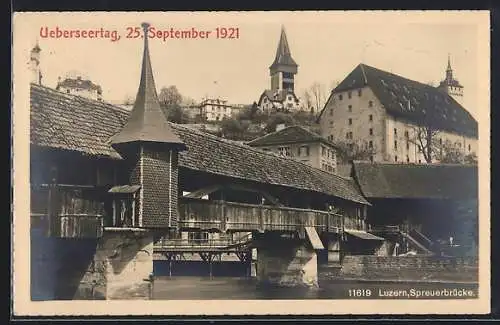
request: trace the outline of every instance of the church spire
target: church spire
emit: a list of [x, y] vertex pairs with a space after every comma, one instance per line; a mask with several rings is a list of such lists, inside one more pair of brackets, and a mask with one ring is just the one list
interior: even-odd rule
[[184, 143], [173, 132], [165, 115], [161, 109], [154, 80], [149, 51], [148, 42], [148, 23], [143, 23], [142, 25], [144, 32], [144, 47], [140, 82], [134, 106], [127, 122], [120, 132], [111, 139], [111, 144], [114, 148], [127, 143], [142, 142], [149, 142], [167, 144], [181, 149], [185, 149]]
[[453, 71], [451, 67], [450, 54], [448, 54], [448, 62], [446, 72], [446, 79], [450, 81], [454, 80], [453, 79]]
[[270, 68], [271, 69], [279, 65], [293, 66], [297, 66], [296, 62], [292, 59], [290, 48], [288, 43], [286, 34], [284, 26], [282, 24], [281, 29], [281, 31], [280, 38], [277, 49], [275, 58], [273, 63]]

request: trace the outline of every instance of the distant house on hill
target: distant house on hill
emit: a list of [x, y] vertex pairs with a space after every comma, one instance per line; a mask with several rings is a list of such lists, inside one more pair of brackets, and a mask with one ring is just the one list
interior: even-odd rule
[[96, 100], [102, 100], [102, 89], [100, 85], [95, 84], [89, 80], [84, 80], [80, 75], [75, 78], [66, 78], [62, 81], [60, 77], [56, 89], [63, 92], [80, 96]]
[[330, 173], [336, 173], [336, 150], [334, 144], [317, 134], [301, 126], [294, 126], [284, 127], [278, 126], [277, 131], [268, 134], [246, 143], [251, 146], [259, 148], [265, 151], [270, 151], [280, 155], [290, 157], [316, 168], [321, 169]]

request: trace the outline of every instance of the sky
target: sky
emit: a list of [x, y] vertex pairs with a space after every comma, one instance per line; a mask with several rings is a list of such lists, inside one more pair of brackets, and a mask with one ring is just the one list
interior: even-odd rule
[[[83, 75], [102, 87], [104, 101], [120, 102], [129, 97], [134, 98], [138, 87], [143, 45], [141, 38], [127, 38], [128, 28], [138, 27], [145, 20], [158, 30], [191, 29], [211, 31], [211, 37], [204, 39], [150, 39], [150, 53], [157, 88], [175, 85], [183, 95], [199, 101], [206, 96], [219, 96], [234, 104], [247, 104], [257, 101], [263, 90], [270, 87], [269, 67], [274, 58], [282, 24], [285, 28], [293, 59], [299, 64], [295, 90], [299, 96], [314, 83], [318, 82], [330, 90], [361, 62], [424, 83], [439, 83], [444, 77], [449, 54], [455, 78], [464, 86], [464, 105], [472, 114], [476, 115], [479, 86], [478, 62], [489, 59], [479, 36], [480, 29], [477, 16], [434, 12], [433, 14], [392, 12], [295, 12], [207, 13], [50, 13], [19, 17], [17, 31], [23, 33], [22, 44], [27, 63], [30, 50], [38, 39], [41, 50], [41, 65], [44, 86], [55, 87], [59, 78], [71, 73]], [[43, 38], [39, 30], [44, 27], [66, 29], [96, 29], [115, 30], [121, 35], [121, 40], [70, 38]], [[234, 39], [216, 39], [215, 32], [216, 27], [237, 28], [239, 37]]]

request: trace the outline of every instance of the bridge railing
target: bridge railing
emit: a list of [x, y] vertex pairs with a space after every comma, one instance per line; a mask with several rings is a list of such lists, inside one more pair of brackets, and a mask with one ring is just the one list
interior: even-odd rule
[[247, 233], [242, 236], [234, 236], [231, 234], [227, 235], [222, 235], [218, 238], [175, 238], [175, 239], [163, 237], [154, 244], [156, 249], [160, 248], [182, 248], [186, 249], [193, 248], [223, 248], [246, 243], [251, 240], [251, 233]]
[[96, 188], [92, 186], [80, 185], [56, 184], [38, 184], [31, 187], [31, 218], [34, 225], [45, 228], [47, 235], [62, 238], [97, 238], [102, 236], [104, 221], [104, 205], [98, 197]]
[[306, 226], [316, 227], [320, 231], [336, 232], [342, 229], [343, 223], [349, 222], [349, 218], [343, 218], [342, 215], [318, 210], [293, 208], [222, 201], [216, 201], [188, 198], [184, 198], [179, 201], [179, 211], [180, 215], [179, 222], [180, 228], [186, 230], [201, 230], [242, 231], [265, 230], [294, 231], [301, 229]]

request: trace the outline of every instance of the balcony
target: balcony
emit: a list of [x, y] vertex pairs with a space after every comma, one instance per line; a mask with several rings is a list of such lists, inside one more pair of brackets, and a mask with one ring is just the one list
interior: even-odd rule
[[57, 184], [53, 185], [42, 184], [40, 185], [32, 186], [31, 195], [31, 214], [32, 226], [44, 228], [48, 236], [60, 238], [98, 238], [102, 236], [104, 221], [104, 205], [98, 196], [98, 192], [95, 187], [91, 186]]
[[316, 210], [251, 204], [220, 201], [212, 201], [199, 199], [183, 198], [179, 200], [179, 227], [183, 230], [208, 230], [233, 232], [256, 231], [300, 231], [307, 227], [315, 227], [318, 232], [338, 232], [343, 228], [343, 223], [350, 223], [349, 218], [343, 218], [342, 215]]

